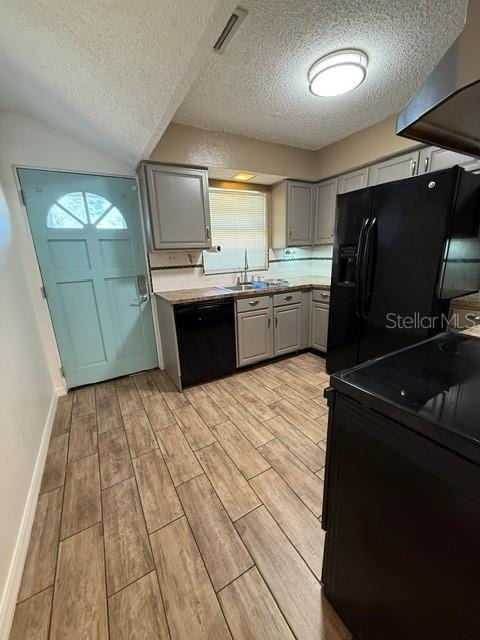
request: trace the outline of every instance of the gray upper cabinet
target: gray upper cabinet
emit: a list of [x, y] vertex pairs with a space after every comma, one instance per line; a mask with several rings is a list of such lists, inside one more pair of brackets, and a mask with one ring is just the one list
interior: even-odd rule
[[369, 171], [368, 167], [363, 167], [365, 168], [358, 169], [338, 177], [338, 188], [337, 193], [340, 194], [351, 192], [368, 186], [368, 177]]
[[314, 203], [315, 209], [313, 243], [315, 245], [332, 244], [334, 235], [335, 214], [336, 210], [337, 179], [331, 179], [317, 184], [313, 186], [314, 194]]
[[436, 147], [427, 147], [420, 150], [419, 173], [426, 173], [449, 168], [456, 165], [460, 165], [466, 169], [474, 171], [480, 169], [480, 159], [469, 156], [445, 149]]
[[369, 169], [368, 185], [372, 186], [388, 182], [411, 177], [417, 174], [419, 159], [419, 151], [417, 150], [412, 152], [393, 157], [385, 161], [372, 165]]
[[313, 201], [312, 184], [294, 181], [287, 181], [287, 246], [303, 246], [312, 244]]
[[208, 189], [208, 172], [204, 169], [165, 165], [154, 163], [142, 163], [140, 173], [143, 203], [146, 210], [146, 229], [151, 250], [203, 249], [211, 247]]

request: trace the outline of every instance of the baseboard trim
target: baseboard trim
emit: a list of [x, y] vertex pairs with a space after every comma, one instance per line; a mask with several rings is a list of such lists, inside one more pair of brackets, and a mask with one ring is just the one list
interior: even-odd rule
[[13, 619], [17, 597], [20, 585], [34, 518], [46, 459], [47, 452], [59, 396], [58, 390], [56, 388], [53, 392], [47, 416], [31, 482], [15, 547], [3, 593], [0, 602], [0, 640], [8, 640]]

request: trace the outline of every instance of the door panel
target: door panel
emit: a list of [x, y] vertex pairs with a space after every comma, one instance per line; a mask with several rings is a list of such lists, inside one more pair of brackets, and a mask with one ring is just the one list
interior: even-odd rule
[[364, 188], [368, 186], [368, 175], [369, 169], [366, 167], [343, 175], [338, 178], [338, 194], [341, 194]]
[[288, 231], [287, 246], [303, 246], [312, 244], [312, 237], [313, 227], [312, 222], [313, 208], [312, 185], [305, 183], [287, 182], [287, 221]]
[[333, 240], [335, 219], [337, 190], [337, 179], [333, 179], [318, 184], [314, 186], [315, 203], [314, 245], [331, 244]]
[[148, 277], [135, 179], [131, 179], [37, 170], [18, 169], [18, 173], [25, 199], [28, 218], [43, 280], [63, 368], [68, 387], [86, 384], [158, 366], [149, 296], [140, 296], [136, 276]]
[[330, 294], [330, 318], [328, 334], [327, 367], [328, 372], [333, 373], [339, 370], [353, 366], [357, 363], [359, 342], [361, 337], [362, 325], [362, 320], [356, 313], [356, 295], [357, 291], [356, 272], [359, 250], [359, 241], [362, 225], [372, 216], [373, 198], [374, 188], [367, 188], [339, 196], [337, 200], [337, 213], [333, 256], [332, 279]]
[[275, 355], [280, 355], [291, 352], [296, 351], [300, 348], [300, 328], [301, 324], [300, 309], [300, 305], [289, 305], [275, 310], [275, 328], [274, 333], [275, 351]]
[[[415, 177], [410, 180], [381, 185], [375, 189], [372, 219], [376, 219], [376, 254], [373, 259], [372, 280], [369, 288], [371, 292], [359, 353], [359, 362], [393, 351], [423, 339], [429, 335], [429, 327], [423, 328], [419, 326], [418, 318], [430, 319], [437, 312], [435, 293], [440, 271], [447, 228], [447, 217], [451, 205], [456, 176], [454, 170]], [[414, 327], [398, 326], [397, 315], [403, 318], [413, 318]]]
[[238, 354], [238, 366], [242, 366], [272, 357], [272, 332], [273, 328], [271, 322], [270, 310], [266, 309], [254, 312], [246, 312], [237, 314]]
[[369, 168], [368, 184], [371, 186], [402, 179], [409, 178], [416, 175], [418, 166], [419, 154], [418, 150], [410, 153], [405, 154], [391, 158], [383, 162], [375, 164]]
[[328, 325], [329, 321], [329, 310], [328, 306], [315, 303], [313, 303], [312, 308], [312, 347], [325, 352], [327, 348]]

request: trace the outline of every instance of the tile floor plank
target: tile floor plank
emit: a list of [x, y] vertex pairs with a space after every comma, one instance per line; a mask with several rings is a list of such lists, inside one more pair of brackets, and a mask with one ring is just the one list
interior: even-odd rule
[[282, 380], [278, 379], [275, 374], [270, 372], [264, 367], [259, 367], [251, 370], [250, 372], [253, 377], [258, 380], [265, 386], [272, 390], [274, 390], [282, 384]]
[[314, 473], [325, 465], [325, 451], [318, 446], [291, 423], [281, 416], [278, 416], [265, 423], [271, 432], [289, 449]]
[[114, 388], [114, 393], [105, 397], [97, 397], [96, 403], [97, 411], [97, 416], [98, 434], [124, 427], [117, 395]]
[[146, 414], [142, 407], [140, 411], [129, 413], [124, 416], [124, 427], [132, 459], [133, 458], [153, 450], [158, 447], [157, 441]]
[[132, 377], [136, 385], [139, 394], [141, 399], [158, 393], [158, 389], [148, 371], [142, 371], [144, 372], [135, 373]]
[[201, 474], [202, 469], [199, 463], [179, 427], [177, 426], [172, 426], [157, 432], [157, 438], [162, 454], [175, 486], [176, 486]]
[[68, 462], [93, 454], [97, 452], [97, 436], [96, 413], [91, 413], [76, 418], [72, 418], [68, 456]]
[[148, 534], [156, 530], [183, 515], [183, 510], [166, 466], [161, 454], [158, 449], [133, 459], [133, 464], [142, 506], [145, 517]]
[[135, 481], [132, 477], [102, 491], [107, 584], [108, 596], [113, 594], [144, 575], [153, 569], [153, 561], [142, 511]]
[[317, 420], [314, 420], [308, 416], [305, 412], [296, 407], [289, 400], [282, 400], [271, 406], [274, 408], [278, 415], [280, 415], [301, 431], [315, 443], [326, 437], [326, 432], [323, 424]]
[[156, 573], [153, 571], [109, 598], [109, 616], [110, 640], [169, 640], [169, 635]]
[[58, 564], [54, 593], [51, 626], [50, 640], [71, 640], [75, 638], [93, 640], [108, 640], [107, 611], [104, 558], [101, 523], [60, 542]]
[[177, 489], [197, 544], [204, 560], [208, 572], [216, 591], [222, 588], [240, 575], [253, 565], [253, 561], [246, 550], [231, 521], [206, 476], [202, 475], [185, 483]]
[[122, 415], [124, 416], [129, 413], [134, 412], [141, 411], [143, 407], [137, 388], [132, 378], [126, 376], [125, 378], [121, 378], [115, 381], [118, 399]]
[[270, 468], [269, 464], [232, 422], [226, 422], [210, 427], [213, 433], [232, 460], [244, 476], [248, 479]]
[[122, 428], [99, 434], [99, 454], [101, 485], [102, 489], [104, 489], [133, 476], [133, 471], [131, 463], [129, 450], [124, 429]]
[[319, 580], [321, 579], [323, 557], [324, 533], [318, 520], [274, 470], [270, 469], [250, 481], [251, 485], [277, 523]]
[[297, 495], [310, 509], [317, 516], [321, 515], [323, 496], [323, 482], [312, 472], [286, 447], [278, 440], [273, 440], [258, 449], [271, 465]]
[[61, 527], [61, 539], [65, 538], [77, 533], [101, 521], [102, 515], [100, 493], [100, 480], [98, 454], [94, 454], [69, 463], [67, 470]]
[[208, 427], [214, 426], [226, 421], [228, 418], [220, 408], [215, 404], [202, 387], [198, 386], [186, 390], [185, 395]]
[[157, 369], [150, 372], [155, 382], [157, 387], [162, 394], [170, 410], [173, 410], [189, 402], [185, 395], [177, 390], [173, 383], [164, 371]]
[[233, 378], [224, 378], [223, 380], [219, 380], [219, 384], [227, 391], [232, 394], [235, 393], [234, 398], [258, 420], [262, 422], [276, 416], [276, 412], [267, 404], [258, 398], [247, 388], [233, 381]]
[[63, 488], [59, 488], [39, 496], [31, 536], [18, 597], [19, 602], [29, 597], [46, 589], [54, 584], [56, 559], [60, 528]]
[[222, 448], [217, 442], [196, 452], [196, 454], [204, 470], [230, 517], [235, 520], [246, 514], [261, 503], [248, 484], [246, 480]]
[[269, 405], [281, 399], [279, 395], [253, 376], [251, 372], [244, 372], [238, 375], [238, 379], [242, 385], [246, 387], [253, 395], [266, 404]]
[[236, 402], [234, 397], [219, 384], [219, 381], [212, 381], [201, 386], [207, 394], [213, 401], [216, 405], [222, 409], [230, 406]]
[[172, 425], [176, 425], [176, 421], [174, 415], [168, 407], [164, 398], [158, 391], [155, 395], [148, 396], [142, 399], [145, 411], [152, 427], [154, 431], [157, 431]]
[[283, 385], [277, 388], [277, 393], [280, 399], [282, 398], [289, 401], [295, 407], [312, 418], [318, 418], [326, 413], [326, 407], [316, 399], [307, 396], [301, 393], [294, 387], [286, 385]]
[[41, 484], [40, 493], [46, 492], [64, 485], [67, 460], [69, 436], [68, 432], [55, 436], [51, 437], [47, 454], [45, 466]]
[[274, 435], [269, 431], [265, 424], [256, 419], [253, 415], [237, 403], [233, 403], [228, 406], [223, 407], [223, 410], [227, 415], [230, 421], [236, 425], [237, 427], [252, 444], [256, 448], [273, 439]]
[[90, 386], [79, 387], [74, 390], [73, 393], [72, 418], [77, 418], [95, 412], [95, 389], [94, 385], [88, 385]]
[[56, 412], [52, 429], [52, 437], [69, 431], [71, 422], [73, 399], [73, 392], [70, 392], [65, 395], [59, 397]]
[[164, 598], [166, 613], [172, 640], [230, 640], [232, 639], [199, 552], [185, 518], [181, 518], [151, 535], [151, 541], [162, 594]]
[[295, 549], [263, 505], [237, 521], [236, 527], [253, 557], [258, 568], [295, 635], [303, 640], [319, 640], [321, 624], [321, 586]]
[[51, 587], [18, 604], [16, 607], [9, 640], [48, 640], [50, 623], [50, 618], [52, 602], [53, 588]]
[[221, 590], [218, 595], [226, 618], [235, 640], [257, 640], [261, 638], [280, 640], [295, 640], [275, 601], [257, 569], [254, 567]]
[[199, 449], [215, 442], [215, 438], [212, 433], [191, 404], [189, 403], [174, 410], [174, 414], [182, 431], [193, 450]]

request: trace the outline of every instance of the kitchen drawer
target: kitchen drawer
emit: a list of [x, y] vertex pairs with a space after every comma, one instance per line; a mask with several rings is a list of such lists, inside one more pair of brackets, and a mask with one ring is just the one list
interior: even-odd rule
[[301, 303], [302, 299], [301, 291], [293, 291], [291, 292], [287, 292], [273, 295], [273, 299], [274, 307], [282, 306], [289, 304], [296, 304]]
[[474, 327], [476, 325], [480, 324], [480, 311], [472, 308], [463, 308], [452, 305], [450, 313], [453, 328], [458, 329], [466, 329]]
[[313, 289], [312, 294], [312, 301], [315, 302], [320, 302], [325, 304], [329, 304], [330, 298], [330, 291], [328, 290], [317, 289]]
[[257, 297], [253, 297], [242, 299], [237, 300], [237, 312], [244, 312], [249, 311], [270, 308], [270, 296], [259, 296]]

